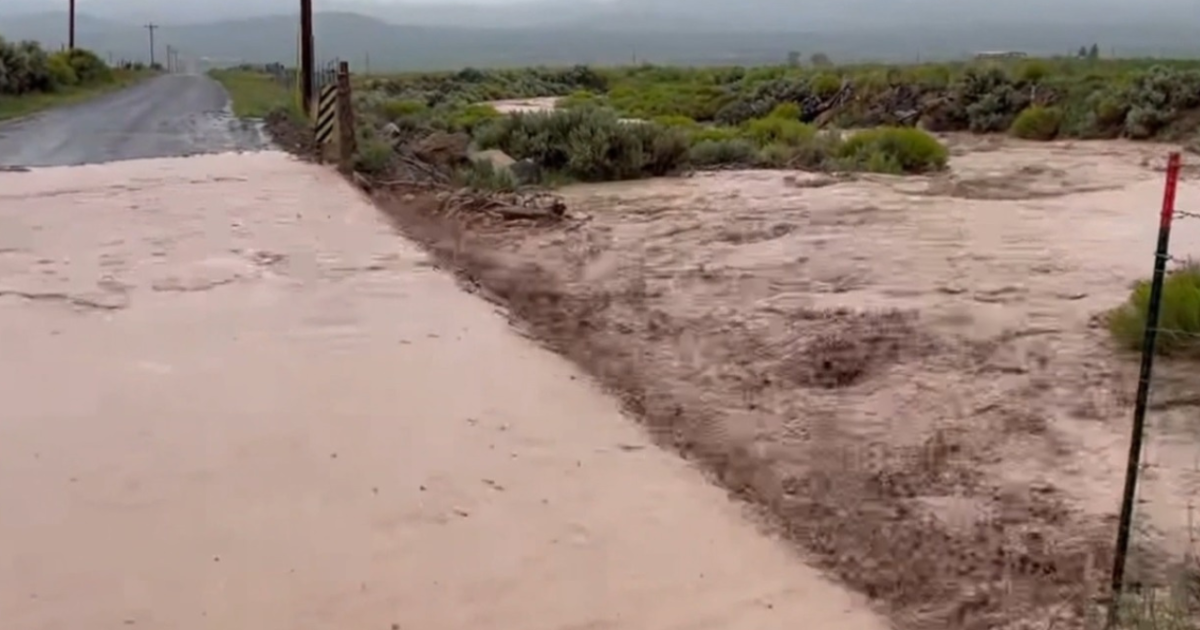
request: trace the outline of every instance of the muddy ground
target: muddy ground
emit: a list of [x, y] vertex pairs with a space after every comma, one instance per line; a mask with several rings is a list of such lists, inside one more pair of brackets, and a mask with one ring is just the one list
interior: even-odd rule
[[[1112, 347], [1097, 315], [1125, 298], [1130, 284], [1150, 271], [1167, 147], [1119, 142], [1028, 144], [996, 139], [950, 138], [954, 156], [950, 173], [929, 177], [860, 176], [841, 178], [773, 171], [702, 173], [692, 177], [567, 188], [569, 219], [558, 224], [505, 223], [440, 215], [433, 197], [395, 192], [380, 202], [404, 232], [426, 244], [470, 284], [508, 308], [520, 328], [578, 362], [617, 394], [659, 441], [695, 460], [726, 488], [763, 509], [771, 528], [796, 542], [799, 552], [874, 599], [904, 628], [1080, 627], [1092, 613], [1110, 563], [1137, 361]], [[1155, 468], [1143, 491], [1137, 546], [1159, 552], [1135, 558], [1135, 576], [1188, 548], [1194, 440], [1184, 427], [1198, 397], [1186, 393], [1188, 368], [1167, 363], [1155, 399], [1150, 459]], [[1175, 251], [1182, 256], [1200, 246], [1200, 221], [1182, 221], [1175, 231]], [[1200, 187], [1188, 174], [1180, 189], [1180, 208], [1200, 205]]]

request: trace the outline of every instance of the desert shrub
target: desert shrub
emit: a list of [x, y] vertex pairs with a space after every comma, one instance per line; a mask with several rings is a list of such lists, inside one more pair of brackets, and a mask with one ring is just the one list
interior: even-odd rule
[[1088, 112], [1085, 127], [1097, 136], [1117, 136], [1123, 132], [1125, 120], [1131, 108], [1121, 91], [1109, 89], [1093, 93], [1088, 98], [1087, 106]]
[[0, 39], [0, 65], [4, 70], [5, 77], [2, 82], [6, 93], [16, 95], [53, 90], [55, 86], [49, 67], [49, 55], [35, 42], [26, 41], [13, 44]]
[[665, 115], [653, 118], [652, 122], [663, 127], [678, 128], [686, 130], [693, 130], [699, 128], [699, 123], [693, 119], [686, 116], [678, 115]]
[[519, 186], [519, 182], [510, 169], [497, 167], [494, 163], [486, 160], [477, 160], [455, 172], [456, 183], [460, 186], [480, 191], [509, 192], [516, 190]]
[[0, 94], [19, 95], [37, 92], [47, 92], [79, 84], [97, 84], [110, 82], [113, 78], [111, 69], [92, 52], [80, 49], [49, 54], [37, 43], [28, 41], [13, 43], [0, 38]]
[[689, 142], [684, 132], [651, 123], [622, 123], [614, 112], [599, 108], [580, 108], [548, 112], [521, 113], [495, 120], [477, 133], [476, 140], [481, 148], [498, 148], [514, 158], [532, 160], [548, 171], [562, 173], [575, 179], [586, 181], [610, 181], [666, 174], [685, 164]]
[[783, 103], [778, 105], [768, 114], [767, 118], [772, 118], [788, 120], [798, 120], [803, 113], [799, 105], [795, 103]]
[[688, 134], [689, 138], [693, 144], [704, 142], [726, 142], [742, 138], [742, 131], [736, 127], [716, 126], [702, 127], [690, 130]]
[[447, 118], [447, 129], [453, 131], [459, 131], [471, 134], [484, 125], [504, 116], [491, 105], [483, 104], [473, 104], [450, 112]]
[[[778, 141], [773, 123], [753, 123], [761, 119], [782, 117], [790, 121], [811, 122], [824, 111], [830, 96], [849, 83], [855, 98], [837, 111], [832, 124], [853, 128], [915, 124], [917, 112], [924, 127], [949, 131], [1002, 132], [1046, 138], [1055, 109], [1061, 114], [1055, 137], [1114, 137], [1183, 139], [1200, 124], [1200, 81], [1200, 61], [1029, 59], [1011, 63], [936, 63], [907, 66], [866, 65], [816, 69], [781, 66], [746, 68], [696, 68], [644, 65], [596, 70], [580, 67], [565, 69], [534, 68], [414, 74], [366, 80], [371, 90], [388, 94], [388, 100], [411, 100], [423, 103], [442, 120], [474, 103], [503, 98], [560, 97], [560, 109], [607, 107], [621, 116], [642, 119], [685, 130], [693, 144], [708, 141], [727, 141], [747, 134], [747, 127], [754, 126], [762, 148]], [[1032, 106], [1044, 107], [1024, 116], [1019, 125], [1016, 119]]]
[[391, 166], [393, 157], [393, 150], [390, 144], [371, 133], [364, 132], [359, 134], [353, 165], [354, 170], [371, 175], [379, 175], [387, 172]]
[[842, 78], [833, 72], [822, 72], [813, 77], [809, 82], [809, 87], [812, 93], [821, 98], [829, 98], [838, 92], [842, 86]]
[[393, 122], [403, 118], [422, 115], [429, 111], [429, 107], [427, 103], [421, 100], [409, 99], [396, 99], [382, 102], [378, 106], [378, 111], [385, 120]]
[[935, 137], [919, 129], [896, 127], [880, 127], [858, 132], [841, 143], [837, 150], [837, 155], [843, 162], [844, 167], [859, 170], [889, 173], [921, 173], [944, 169], [948, 162], [949, 152]]
[[714, 120], [724, 125], [738, 125], [752, 119], [767, 117], [780, 104], [789, 103], [796, 104], [804, 114], [819, 99], [815, 97], [807, 81], [789, 78], [780, 78], [755, 85], [752, 89], [723, 105], [714, 116]]
[[790, 145], [779, 143], [774, 143], [761, 147], [757, 154], [757, 165], [769, 168], [780, 168], [789, 166], [795, 154], [795, 147]]
[[733, 138], [722, 140], [702, 140], [693, 144], [690, 149], [688, 158], [690, 163], [697, 167], [710, 167], [722, 165], [735, 165], [748, 166], [756, 163], [758, 156], [758, 147], [752, 142], [742, 139]]
[[90, 50], [77, 48], [66, 52], [68, 61], [79, 83], [84, 84], [95, 84], [113, 81], [112, 71], [106, 63]]
[[788, 146], [797, 146], [811, 141], [816, 134], [816, 130], [812, 126], [802, 123], [797, 120], [774, 116], [749, 121], [745, 125], [745, 135], [761, 147], [776, 144]]
[[1033, 106], [1024, 110], [1017, 116], [1009, 130], [1012, 135], [1020, 138], [1032, 140], [1052, 140], [1058, 135], [1063, 116], [1061, 109], [1054, 107]]
[[[1163, 287], [1156, 350], [1165, 354], [1191, 353], [1200, 350], [1200, 264], [1190, 263], [1167, 274]], [[1148, 311], [1151, 285], [1149, 280], [1140, 282], [1135, 286], [1126, 302], [1109, 313], [1108, 324], [1110, 332], [1115, 340], [1124, 347], [1135, 350], [1141, 348], [1148, 319]]]
[[52, 78], [55, 87], [66, 87], [73, 86], [79, 83], [79, 79], [66, 54], [60, 52], [51, 55], [48, 61], [48, 68]]
[[1146, 139], [1152, 137], [1175, 120], [1182, 112], [1200, 106], [1200, 71], [1179, 71], [1163, 66], [1156, 66], [1135, 76], [1132, 83], [1125, 92], [1129, 108], [1124, 123], [1124, 134], [1133, 139]]
[[1019, 81], [1030, 83], [1039, 83], [1051, 75], [1051, 70], [1049, 66], [1045, 61], [1037, 59], [1024, 61], [1017, 67], [1016, 74]]
[[957, 105], [962, 109], [969, 130], [978, 133], [1002, 132], [1009, 128], [1017, 114], [1029, 104], [1028, 91], [1019, 89], [1003, 69], [997, 67], [969, 68], [955, 85], [951, 86], [952, 97]]
[[602, 96], [587, 90], [578, 90], [560, 99], [555, 103], [555, 107], [559, 109], [567, 109], [575, 107], [588, 106], [598, 106], [606, 104], [606, 99]]
[[652, 83], [623, 86], [615, 89], [608, 94], [607, 101], [623, 116], [648, 120], [661, 116], [670, 116], [675, 115], [687, 117], [697, 121], [709, 121], [714, 119], [719, 111], [729, 99], [728, 93], [719, 86], [686, 83], [682, 84]]

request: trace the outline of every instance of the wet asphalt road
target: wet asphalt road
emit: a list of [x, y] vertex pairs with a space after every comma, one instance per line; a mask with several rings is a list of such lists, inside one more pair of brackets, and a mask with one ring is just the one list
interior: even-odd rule
[[231, 113], [227, 94], [221, 85], [203, 74], [175, 74], [156, 77], [131, 88], [72, 106], [49, 111], [0, 125], [0, 167], [35, 167], [76, 165], [145, 158], [170, 157], [266, 148], [268, 143], [257, 124], [238, 120]]

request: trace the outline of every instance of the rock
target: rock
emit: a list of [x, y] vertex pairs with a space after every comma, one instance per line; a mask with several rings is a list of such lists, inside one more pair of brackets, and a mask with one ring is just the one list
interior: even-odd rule
[[382, 131], [384, 135], [391, 143], [395, 144], [402, 139], [402, 133], [399, 127], [393, 122], [389, 122], [384, 127]]
[[517, 161], [502, 151], [494, 149], [492, 150], [476, 151], [471, 153], [469, 156], [472, 162], [489, 162], [496, 170], [508, 169]]
[[542, 168], [535, 162], [528, 159], [524, 159], [515, 162], [508, 167], [513, 174], [520, 185], [540, 184], [542, 180]]
[[417, 142], [412, 148], [413, 154], [423, 161], [439, 167], [452, 167], [468, 161], [468, 150], [470, 143], [470, 138], [467, 134], [457, 133], [435, 132]]

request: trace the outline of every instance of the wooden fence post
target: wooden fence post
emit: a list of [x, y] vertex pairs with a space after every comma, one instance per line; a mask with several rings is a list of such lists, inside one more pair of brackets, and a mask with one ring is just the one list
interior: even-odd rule
[[354, 156], [356, 152], [356, 133], [352, 99], [349, 65], [345, 60], [339, 63], [337, 75], [337, 93], [338, 103], [337, 107], [339, 139], [340, 167], [343, 171], [349, 173], [353, 168]]

